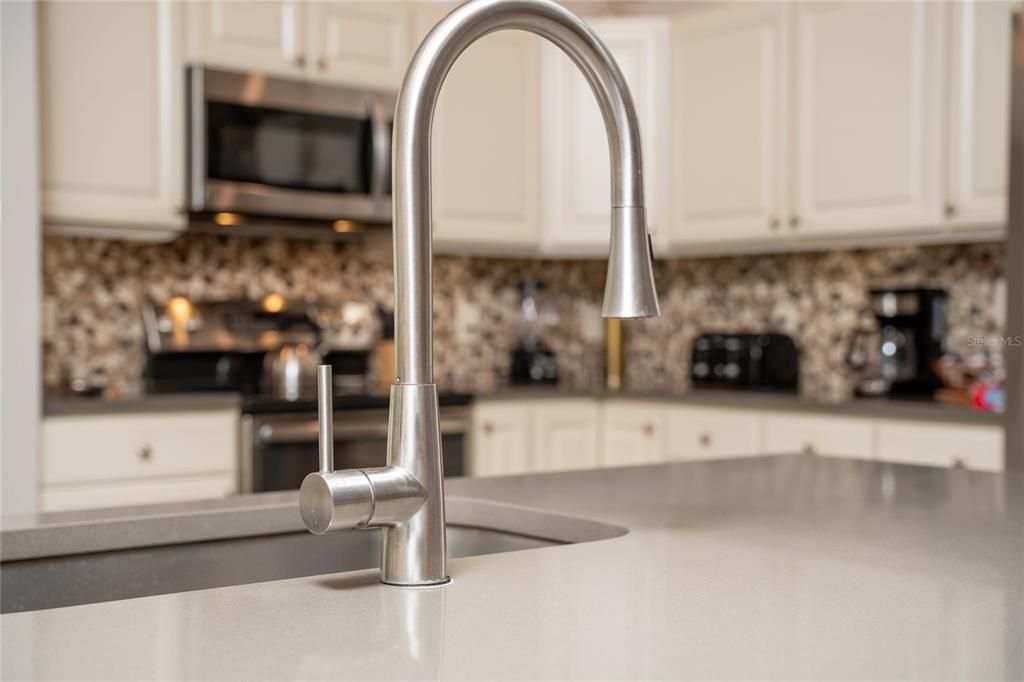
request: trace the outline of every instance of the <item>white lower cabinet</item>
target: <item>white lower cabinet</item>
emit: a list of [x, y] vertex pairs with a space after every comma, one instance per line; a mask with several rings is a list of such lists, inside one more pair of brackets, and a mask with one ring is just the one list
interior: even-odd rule
[[55, 511], [91, 507], [108, 507], [199, 499], [233, 494], [238, 491], [239, 431], [237, 411], [225, 409], [197, 412], [172, 412], [125, 414], [56, 416], [44, 419], [40, 471], [40, 511]]
[[668, 455], [670, 459], [706, 459], [761, 454], [761, 418], [758, 413], [745, 410], [726, 409], [706, 407], [676, 406], [668, 409]]
[[873, 426], [871, 420], [842, 417], [783, 414], [765, 415], [763, 422], [763, 451], [772, 454], [795, 453], [818, 454], [868, 459], [873, 458]]
[[666, 408], [664, 403], [631, 401], [609, 401], [604, 406], [601, 424], [603, 447], [603, 462], [605, 466], [627, 466], [660, 462], [666, 460], [666, 439], [665, 424]]
[[1004, 429], [1000, 426], [918, 421], [880, 417], [853, 417], [805, 412], [680, 404], [673, 401], [583, 398], [482, 401], [475, 406], [470, 473], [479, 476], [593, 468], [598, 466], [619, 467], [680, 460], [695, 460], [767, 455], [805, 454], [1001, 472], [1004, 458]]
[[988, 427], [960, 426], [926, 423], [882, 422], [877, 425], [877, 458], [886, 461], [944, 467], [952, 466], [984, 471], [1002, 471], [1004, 466], [1004, 430], [999, 427]]
[[600, 464], [599, 420], [600, 406], [596, 399], [546, 399], [539, 401], [512, 399], [505, 401], [481, 401], [474, 405], [469, 474], [475, 476], [492, 476], [535, 472], [593, 468]]
[[551, 404], [535, 409], [532, 422], [533, 426], [532, 471], [548, 471], [593, 468], [599, 465], [601, 458], [600, 444], [598, 439], [600, 406], [592, 399], [555, 401]]
[[469, 474], [473, 476], [491, 476], [524, 473], [530, 471], [530, 456], [532, 425], [532, 417], [529, 403], [525, 401], [479, 401], [473, 406], [471, 452], [469, 460]]

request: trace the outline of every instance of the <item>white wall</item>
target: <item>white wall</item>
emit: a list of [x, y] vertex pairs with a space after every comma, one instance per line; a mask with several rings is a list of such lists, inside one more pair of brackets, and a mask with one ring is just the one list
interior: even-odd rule
[[0, 480], [0, 511], [5, 514], [36, 511], [37, 451], [41, 403], [40, 328], [41, 289], [41, 233], [39, 209], [36, 38], [36, 2], [0, 2]]

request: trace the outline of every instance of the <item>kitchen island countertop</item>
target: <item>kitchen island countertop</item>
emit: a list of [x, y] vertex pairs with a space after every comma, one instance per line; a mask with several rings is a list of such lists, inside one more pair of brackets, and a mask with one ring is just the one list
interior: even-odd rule
[[611, 539], [451, 561], [452, 585], [438, 589], [396, 589], [377, 584], [377, 571], [360, 571], [1, 616], [3, 678], [237, 679], [592, 678], [908, 678], [1021, 679], [1024, 669], [1024, 473], [993, 474], [794, 455], [486, 479], [450, 480], [449, 494], [525, 505], [627, 527], [630, 533]]

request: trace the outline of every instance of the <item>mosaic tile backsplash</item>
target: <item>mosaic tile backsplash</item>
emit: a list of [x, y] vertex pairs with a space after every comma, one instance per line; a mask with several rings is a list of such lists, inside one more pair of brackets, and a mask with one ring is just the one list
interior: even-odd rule
[[[694, 337], [701, 331], [744, 332], [770, 330], [791, 334], [801, 351], [801, 393], [812, 400], [837, 401], [848, 398], [857, 380], [843, 365], [851, 331], [874, 320], [867, 306], [867, 289], [879, 286], [937, 286], [950, 291], [949, 348], [965, 350], [968, 337], [1002, 333], [996, 292], [1003, 279], [1003, 244], [989, 244], [906, 247], [851, 251], [691, 259], [657, 262], [655, 274], [662, 302], [662, 318], [627, 322], [627, 387], [634, 391], [679, 392], [688, 389], [688, 360]], [[390, 242], [380, 237], [356, 244], [188, 235], [166, 244], [47, 236], [44, 245], [44, 374], [48, 387], [79, 376], [126, 393], [138, 390], [144, 355], [139, 306], [148, 299], [162, 304], [177, 294], [202, 299], [261, 298], [270, 292], [323, 305], [361, 300], [388, 308], [393, 304]], [[605, 273], [604, 261], [540, 261], [438, 256], [434, 265], [435, 378], [442, 389], [485, 393], [502, 387], [508, 372], [510, 353], [523, 329], [519, 283], [530, 276], [547, 284], [539, 296], [543, 318], [549, 322], [542, 336], [558, 356], [563, 388], [589, 391], [603, 385], [603, 351], [598, 314]]]

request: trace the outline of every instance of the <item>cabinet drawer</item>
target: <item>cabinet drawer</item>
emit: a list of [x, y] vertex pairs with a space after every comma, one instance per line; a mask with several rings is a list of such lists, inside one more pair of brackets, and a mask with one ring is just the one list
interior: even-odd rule
[[878, 443], [877, 455], [880, 460], [893, 462], [947, 467], [957, 466], [986, 471], [1002, 471], [1004, 466], [1004, 433], [1002, 427], [950, 426], [934, 424], [886, 423], [878, 423], [877, 431]]
[[668, 425], [668, 456], [673, 459], [702, 459], [761, 454], [761, 417], [756, 413], [717, 409], [675, 406], [669, 410]]
[[217, 473], [235, 474], [238, 458], [238, 414], [232, 410], [218, 411], [158, 413], [146, 414], [54, 417], [44, 420], [41, 483], [45, 485]]
[[868, 420], [826, 416], [769, 414], [764, 416], [764, 451], [773, 454], [783, 454], [802, 453], [870, 459], [873, 455], [872, 439], [874, 426]]
[[44, 486], [40, 492], [40, 510], [46, 512], [187, 501], [223, 497], [237, 493], [237, 479], [232, 473], [207, 475], [139, 480]]

